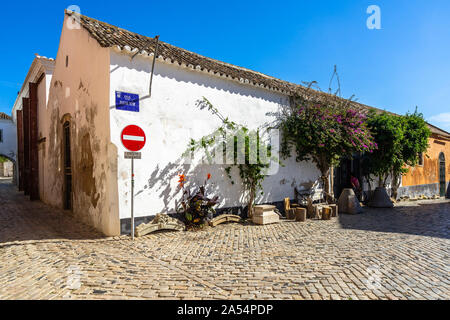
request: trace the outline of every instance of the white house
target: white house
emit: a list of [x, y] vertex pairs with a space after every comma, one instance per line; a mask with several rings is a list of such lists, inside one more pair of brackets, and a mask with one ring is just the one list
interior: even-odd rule
[[[46, 116], [47, 106], [53, 70], [55, 61], [52, 59], [36, 55], [27, 74], [13, 106], [12, 111], [12, 117], [14, 124], [14, 141], [13, 148], [14, 152], [17, 156], [18, 164], [16, 167], [17, 184], [20, 191], [24, 190], [26, 194], [30, 194], [30, 187], [32, 199], [46, 199], [44, 186], [45, 184], [45, 169], [43, 166], [46, 156], [43, 146], [45, 139], [42, 132], [48, 125]], [[25, 103], [29, 110], [31, 98], [35, 111], [33, 119], [37, 122], [30, 123], [31, 119], [27, 113], [25, 124], [23, 120], [22, 115]], [[23, 147], [30, 147], [30, 137], [33, 138], [33, 144], [37, 147], [33, 150]], [[33, 171], [33, 180], [28, 174], [32, 167]], [[30, 124], [34, 128], [32, 137], [30, 135]], [[31, 87], [34, 92], [29, 92]]]
[[[182, 195], [177, 183], [178, 173], [184, 173], [191, 185], [202, 182], [209, 172], [212, 176], [209, 186], [211, 193], [220, 196], [220, 208], [239, 208], [245, 205], [241, 188], [238, 183], [232, 185], [221, 165], [208, 165], [197, 162], [188, 163], [179, 162], [190, 141], [210, 133], [221, 123], [205, 110], [198, 110], [197, 101], [205, 96], [229, 118], [254, 128], [274, 120], [269, 114], [289, 105], [291, 92], [299, 86], [253, 71], [211, 59], [159, 41], [157, 59], [152, 67], [156, 39], [142, 36], [72, 12], [66, 12], [56, 59], [42, 69], [43, 59], [34, 61], [13, 110], [15, 116], [22, 108], [22, 98], [30, 97], [31, 120], [33, 116], [33, 99], [27, 92], [28, 83], [39, 83], [37, 89], [37, 129], [31, 121], [29, 130], [38, 132], [38, 170], [29, 169], [28, 177], [36, 176], [40, 199], [49, 204], [66, 209], [109, 236], [129, 231], [130, 217], [130, 160], [124, 158], [125, 149], [121, 142], [121, 131], [127, 124], [139, 125], [146, 132], [147, 140], [140, 160], [135, 160], [135, 195], [134, 204], [136, 223], [146, 221], [159, 212], [173, 212]], [[303, 189], [317, 181], [319, 172], [312, 163], [297, 164], [294, 159], [287, 159], [275, 174], [268, 176], [264, 182], [264, 194], [258, 196], [257, 203], [281, 203], [285, 197], [294, 197], [294, 188]], [[139, 95], [139, 112], [116, 108], [116, 97], [118, 93]], [[239, 179], [237, 172], [231, 172], [235, 180]], [[29, 187], [31, 193], [36, 183], [31, 182]], [[151, 97], [149, 90], [152, 71]]]
[[14, 162], [16, 161], [16, 128], [15, 124], [10, 116], [4, 113], [0, 112], [0, 155], [4, 156]]
[[[30, 193], [38, 186], [40, 199], [49, 204], [69, 210], [76, 216], [109, 236], [130, 231], [130, 191], [131, 185], [130, 160], [124, 158], [125, 148], [121, 141], [121, 132], [126, 125], [135, 124], [142, 128], [147, 136], [141, 160], [135, 160], [134, 210], [137, 224], [148, 220], [159, 212], [173, 212], [181, 196], [177, 174], [184, 173], [187, 178], [187, 186], [201, 183], [209, 172], [212, 176], [208, 189], [211, 194], [220, 196], [220, 209], [244, 207], [243, 191], [237, 183], [232, 185], [221, 165], [210, 165], [195, 161], [191, 163], [180, 161], [191, 139], [197, 139], [212, 132], [220, 125], [220, 121], [206, 111], [198, 108], [197, 100], [207, 97], [226, 117], [255, 129], [274, 120], [273, 113], [291, 105], [293, 93], [305, 93], [305, 87], [284, 81], [250, 70], [205, 57], [158, 40], [140, 35], [66, 10], [57, 56], [50, 68], [34, 67], [30, 68], [30, 88], [39, 94], [30, 94], [30, 116], [33, 120], [33, 105], [37, 105], [37, 128], [30, 121], [31, 142], [27, 150], [38, 159], [38, 169], [30, 167], [26, 175], [31, 176]], [[285, 160], [276, 173], [266, 177], [263, 184], [264, 193], [255, 200], [259, 203], [281, 203], [285, 197], [294, 198], [294, 188], [301, 190], [308, 189], [319, 179], [320, 173], [311, 162], [297, 163], [293, 158]], [[132, 107], [122, 105], [124, 97], [138, 98]], [[21, 109], [19, 97], [12, 114]], [[236, 171], [232, 173], [234, 180], [240, 180]], [[38, 151], [32, 149], [34, 143], [38, 145]]]
[[0, 112], [0, 155], [8, 160], [0, 163], [0, 176], [13, 177], [14, 173], [15, 164], [17, 160], [16, 155], [16, 128], [15, 124], [10, 116], [4, 113]]

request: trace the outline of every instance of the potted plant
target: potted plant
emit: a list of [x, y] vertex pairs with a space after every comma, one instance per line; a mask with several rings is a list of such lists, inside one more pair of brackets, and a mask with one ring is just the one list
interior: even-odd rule
[[181, 219], [186, 225], [188, 229], [193, 229], [203, 227], [207, 219], [215, 213], [214, 205], [215, 207], [218, 203], [218, 196], [211, 198], [207, 197], [206, 190], [206, 186], [212, 175], [208, 173], [207, 177], [203, 185], [199, 187], [197, 191], [193, 193], [188, 189], [185, 186], [186, 179], [184, 174], [179, 174], [179, 187], [183, 190], [182, 199], [177, 209]]

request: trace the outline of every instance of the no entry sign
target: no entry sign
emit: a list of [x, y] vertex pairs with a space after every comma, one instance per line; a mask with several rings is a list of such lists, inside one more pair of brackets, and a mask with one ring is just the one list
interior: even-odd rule
[[133, 125], [127, 125], [122, 131], [121, 136], [121, 140], [123, 145], [127, 149], [132, 152], [125, 152], [123, 156], [127, 159], [131, 159], [131, 234], [133, 241], [134, 239], [134, 182], [134, 159], [141, 159], [141, 153], [136, 151], [141, 150], [144, 146], [146, 141], [146, 137], [144, 132], [139, 126]]
[[146, 141], [146, 137], [144, 131], [139, 127], [135, 125], [127, 125], [122, 131], [121, 136], [121, 140], [124, 147], [130, 151], [137, 151], [141, 150], [144, 146]]

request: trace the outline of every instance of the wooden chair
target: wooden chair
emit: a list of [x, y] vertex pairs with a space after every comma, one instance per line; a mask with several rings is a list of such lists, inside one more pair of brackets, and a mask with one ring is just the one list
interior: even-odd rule
[[291, 204], [290, 202], [290, 198], [285, 198], [284, 201], [284, 205], [285, 215], [287, 219], [295, 219], [295, 208], [299, 207], [299, 205], [297, 204]]

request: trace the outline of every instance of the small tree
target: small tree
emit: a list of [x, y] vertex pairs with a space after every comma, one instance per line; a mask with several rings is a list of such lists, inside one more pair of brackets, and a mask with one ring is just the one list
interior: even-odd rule
[[417, 108], [414, 113], [408, 113], [404, 116], [395, 115], [386, 112], [380, 113], [370, 112], [368, 120], [368, 125], [379, 147], [371, 156], [367, 158], [367, 164], [368, 172], [378, 177], [380, 187], [385, 187], [387, 178], [392, 177], [392, 197], [397, 198], [397, 192], [400, 182], [400, 177], [408, 172], [407, 166], [415, 166], [418, 162], [418, 155], [428, 149], [428, 140], [431, 132], [421, 113], [417, 113]]
[[385, 187], [387, 179], [393, 170], [403, 170], [402, 155], [402, 144], [404, 137], [404, 132], [405, 128], [404, 123], [404, 118], [386, 112], [378, 113], [370, 111], [367, 123], [378, 146], [378, 149], [368, 156], [364, 164], [366, 169], [367, 175], [375, 175], [378, 179], [378, 187]]
[[324, 99], [319, 103], [306, 98], [297, 97], [297, 103], [281, 120], [280, 126], [282, 137], [281, 153], [285, 158], [291, 155], [291, 150], [295, 148], [297, 161], [312, 160], [320, 171], [327, 202], [333, 202], [333, 198], [329, 192], [329, 175], [331, 167], [338, 164], [341, 158], [345, 156], [351, 157], [356, 152], [371, 152], [377, 147], [365, 123], [366, 117], [363, 113], [350, 107], [350, 100], [344, 100], [332, 95], [325, 95]]
[[418, 155], [424, 152], [428, 149], [429, 145], [428, 143], [431, 132], [426, 122], [423, 117], [423, 113], [418, 113], [417, 106], [414, 113], [408, 113], [404, 116], [405, 120], [404, 140], [403, 145], [402, 153], [402, 157], [406, 165], [413, 166], [417, 165], [419, 160]]
[[270, 151], [271, 147], [262, 140], [260, 132], [260, 129], [252, 130], [243, 125], [230, 120], [222, 115], [218, 109], [207, 99], [205, 97], [197, 103], [201, 109], [206, 109], [221, 120], [222, 125], [212, 133], [203, 137], [198, 140], [191, 140], [189, 147], [189, 152], [191, 153], [202, 150], [208, 159], [209, 163], [213, 163], [213, 156], [216, 157], [215, 153], [219, 152], [221, 158], [227, 158], [231, 155], [226, 153], [231, 147], [233, 151], [231, 157], [233, 159], [227, 159], [224, 169], [232, 184], [235, 183], [231, 175], [231, 170], [234, 166], [238, 168], [242, 186], [244, 190], [247, 200], [248, 214], [250, 218], [253, 214], [254, 203], [258, 191], [262, 191], [262, 182], [269, 167], [269, 159], [275, 160]]

